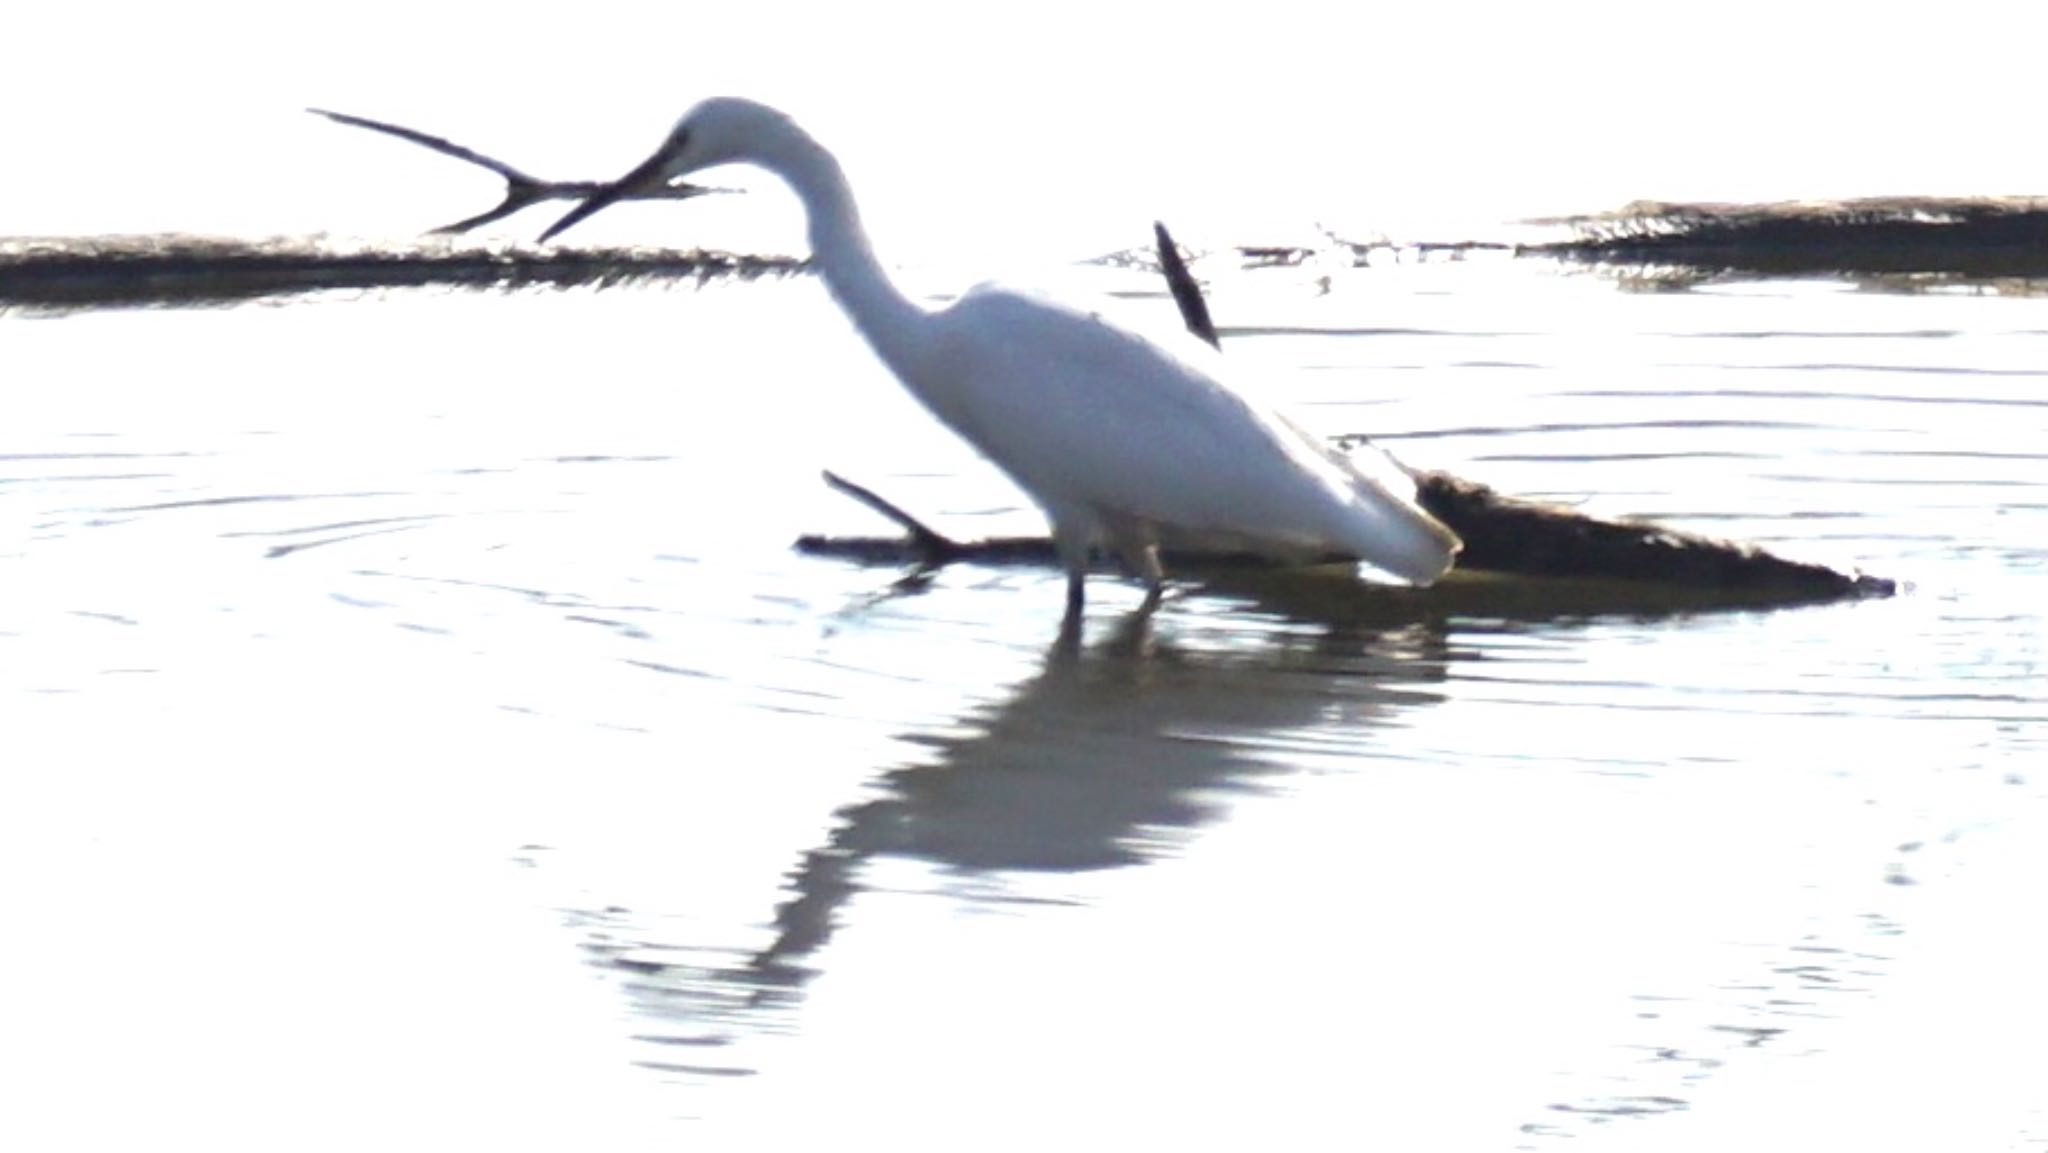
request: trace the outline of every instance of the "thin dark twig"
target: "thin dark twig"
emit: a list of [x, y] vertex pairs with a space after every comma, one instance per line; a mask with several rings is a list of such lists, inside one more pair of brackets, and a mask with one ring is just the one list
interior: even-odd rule
[[940, 560], [960, 555], [965, 548], [962, 544], [933, 530], [896, 505], [863, 486], [845, 479], [826, 469], [822, 476], [828, 486], [854, 499], [902, 528], [912, 539], [920, 551], [933, 560]]
[[[552, 181], [534, 177], [510, 164], [425, 131], [364, 117], [312, 107], [307, 111], [338, 123], [381, 133], [484, 168], [502, 177], [507, 185], [503, 200], [494, 209], [430, 230], [431, 234], [461, 234], [514, 214], [534, 204], [550, 200], [583, 199], [606, 185], [599, 181]], [[683, 199], [726, 190], [677, 182], [629, 194], [632, 199]]]
[[1176, 244], [1164, 223], [1154, 222], [1155, 243], [1163, 273], [1186, 326], [1190, 332], [1213, 347], [1220, 348], [1220, 340], [1208, 310], [1204, 296], [1180, 254]]
[[341, 124], [363, 128], [405, 140], [444, 154], [488, 169], [515, 183], [537, 185], [545, 183], [504, 162], [438, 136], [407, 127], [360, 116], [317, 108], [308, 108], [310, 112]]

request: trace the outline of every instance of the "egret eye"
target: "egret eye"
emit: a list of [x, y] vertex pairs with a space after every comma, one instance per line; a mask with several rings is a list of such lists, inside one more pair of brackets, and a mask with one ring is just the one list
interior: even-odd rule
[[669, 139], [664, 151], [670, 155], [679, 155], [687, 145], [689, 138], [689, 129], [687, 125], [677, 127]]

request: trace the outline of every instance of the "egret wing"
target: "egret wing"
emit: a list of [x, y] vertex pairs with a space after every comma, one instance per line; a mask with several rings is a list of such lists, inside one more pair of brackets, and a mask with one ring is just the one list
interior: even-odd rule
[[926, 390], [937, 413], [1045, 504], [1087, 510], [1105, 518], [1146, 523], [1182, 535], [1205, 535], [1293, 550], [1345, 550], [1412, 579], [1434, 579], [1455, 549], [1455, 538], [1413, 504], [1413, 482], [1367, 477], [1230, 378], [1220, 356], [1193, 338], [1149, 340], [1086, 311], [1038, 296], [993, 287], [975, 290], [943, 315], [940, 351], [931, 367], [948, 379]]

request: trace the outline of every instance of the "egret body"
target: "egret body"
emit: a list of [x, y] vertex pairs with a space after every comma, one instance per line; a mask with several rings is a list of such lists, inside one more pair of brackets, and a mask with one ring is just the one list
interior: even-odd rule
[[650, 159], [592, 195], [541, 235], [543, 241], [616, 201], [720, 164], [752, 164], [782, 179], [800, 199], [807, 215], [813, 264], [834, 297], [882, 361], [935, 416], [996, 464], [1043, 509], [1068, 578], [1068, 605], [1078, 610], [1092, 550], [1106, 546], [1148, 584], [1148, 602], [1156, 602], [1163, 579], [1157, 553], [1161, 544], [1240, 549], [1291, 560], [1343, 553], [1411, 583], [1429, 584], [1449, 569], [1460, 546], [1457, 536], [1415, 504], [1413, 479], [1375, 448], [1342, 455], [1233, 383], [1221, 357], [1198, 339], [1149, 340], [1084, 310], [1012, 288], [980, 285], [946, 307], [928, 308], [906, 297], [888, 278], [870, 246], [844, 173], [834, 156], [783, 113], [752, 101], [717, 97], [690, 110]]

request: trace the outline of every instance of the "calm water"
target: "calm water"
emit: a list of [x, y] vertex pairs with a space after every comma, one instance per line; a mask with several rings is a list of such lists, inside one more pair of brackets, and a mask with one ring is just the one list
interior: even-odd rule
[[[2039, 882], [2045, 873], [2043, 561], [2048, 561], [2048, 304], [2023, 298], [1883, 295], [1816, 283], [1645, 294], [1543, 268], [1476, 264], [1217, 276], [1226, 342], [1323, 431], [1377, 433], [1402, 458], [1611, 514], [1639, 514], [1909, 581], [1895, 600], [1781, 611], [1632, 615], [1526, 605], [1480, 616], [1401, 607], [1284, 582], [1249, 593], [1194, 589], [1143, 623], [1135, 590], [1098, 582], [1079, 653], [1055, 649], [1062, 586], [1055, 573], [956, 567], [907, 592], [890, 572], [795, 555], [798, 533], [887, 531], [816, 479], [824, 466], [868, 483], [957, 536], [1035, 529], [1019, 497], [896, 391], [809, 279], [667, 291], [359, 296], [213, 311], [0, 316], [0, 702], [10, 766], [0, 777], [0, 853], [16, 935], [0, 985], [7, 1120], [43, 1148], [200, 1133], [229, 1148], [363, 1143], [730, 1148], [884, 1138], [903, 1150], [1245, 1144], [1286, 1148], [1539, 1149], [1590, 1137], [1644, 1150], [1872, 1139], [1965, 1150], [2048, 1145]], [[1172, 307], [1134, 272], [1104, 275], [1162, 324]]]

